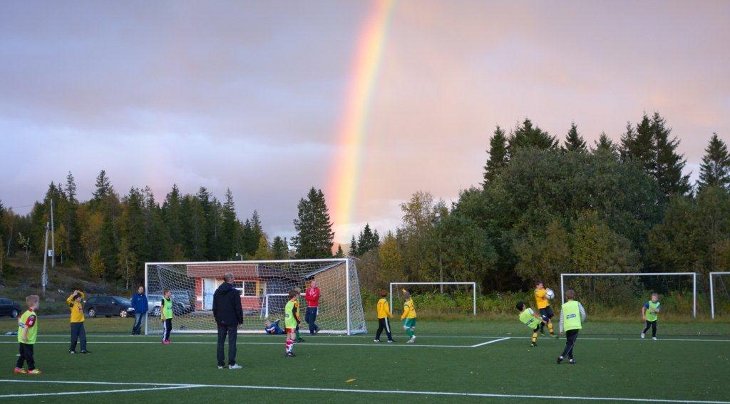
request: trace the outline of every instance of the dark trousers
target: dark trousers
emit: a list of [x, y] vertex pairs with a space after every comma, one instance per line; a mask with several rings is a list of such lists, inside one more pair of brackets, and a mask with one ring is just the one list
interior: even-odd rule
[[135, 322], [133, 326], [132, 333], [133, 335], [137, 335], [141, 334], [141, 330], [142, 320], [144, 316], [144, 313], [135, 313]]
[[646, 324], [646, 326], [642, 332], [643, 333], [645, 334], [651, 326], [652, 332], [652, 337], [656, 337], [657, 325], [657, 321], [648, 321], [647, 319]]
[[163, 341], [169, 341], [172, 328], [172, 319], [165, 319], [163, 323]]
[[229, 365], [235, 365], [236, 361], [237, 345], [236, 347], [237, 337], [237, 326], [219, 325], [217, 329], [218, 333], [217, 346], [217, 356], [218, 366], [224, 366], [225, 362], [224, 350], [224, 346], [227, 336], [229, 345], [228, 352]]
[[305, 318], [305, 322], [307, 322], [309, 328], [310, 334], [314, 334], [319, 328], [315, 323], [318, 312], [318, 308], [316, 307], [309, 307], [306, 309]]
[[83, 322], [78, 322], [74, 323], [70, 323], [71, 333], [70, 347], [68, 348], [72, 351], [76, 351], [77, 340], [78, 342], [80, 339], [81, 351], [87, 351], [86, 343], [87, 344], [85, 328]]
[[22, 368], [25, 361], [28, 365], [28, 370], [32, 370], [35, 369], [34, 354], [34, 345], [32, 344], [19, 343], [19, 352], [20, 356], [17, 360], [16, 365], [17, 368]]
[[565, 348], [561, 356], [564, 357], [568, 357], [569, 359], [573, 359], [574, 346], [577, 339], [579, 330], [570, 330], [566, 332], [566, 343]]
[[380, 336], [383, 330], [385, 330], [388, 340], [390, 341], [392, 340], [392, 336], [390, 328], [389, 320], [386, 316], [386, 318], [379, 318], [378, 320], [379, 324], [379, 328], [377, 330], [375, 338], [377, 340], [381, 339], [380, 338]]

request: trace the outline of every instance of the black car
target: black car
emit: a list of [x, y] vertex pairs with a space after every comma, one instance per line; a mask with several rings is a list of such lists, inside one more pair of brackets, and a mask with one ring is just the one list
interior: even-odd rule
[[21, 309], [20, 305], [13, 301], [9, 299], [5, 298], [0, 298], [0, 316], [9, 316], [15, 318], [21, 313]]
[[84, 309], [88, 317], [102, 316], [110, 317], [114, 316], [125, 317], [133, 315], [135, 311], [129, 299], [117, 296], [93, 296], [87, 300], [84, 306]]

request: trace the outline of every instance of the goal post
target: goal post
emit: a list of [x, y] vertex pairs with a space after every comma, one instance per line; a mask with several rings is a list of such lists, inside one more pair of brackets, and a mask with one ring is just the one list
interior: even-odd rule
[[470, 285], [472, 288], [472, 313], [475, 317], [477, 313], [477, 299], [476, 282], [391, 282], [389, 285], [389, 303], [392, 311], [393, 305], [393, 292], [394, 286], [403, 286], [430, 285], [434, 286], [445, 285]]
[[730, 272], [710, 272], [709, 275], [710, 300], [711, 314], [711, 318], [714, 319], [715, 317], [715, 305], [714, 282], [714, 277], [724, 275], [730, 275]]
[[637, 277], [648, 276], [692, 276], [692, 314], [693, 318], [696, 318], [697, 312], [697, 273], [693, 272], [676, 272], [668, 273], [665, 272], [661, 273], [560, 273], [560, 282], [561, 302], [565, 304], [565, 277], [626, 277], [633, 276]]
[[[215, 333], [217, 328], [213, 317], [212, 308], [214, 291], [224, 282], [225, 273], [232, 273], [234, 277], [233, 286], [241, 292], [241, 302], [244, 314], [244, 321], [238, 332], [263, 333], [265, 318], [282, 318], [289, 290], [298, 289], [303, 294], [312, 281], [316, 281], [321, 292], [316, 323], [322, 333], [351, 335], [367, 332], [358, 276], [355, 261], [347, 258], [328, 259], [233, 261], [203, 262], [153, 262], [145, 264], [145, 286], [149, 302], [149, 313], [159, 313], [159, 304], [163, 290], [168, 289], [172, 294], [174, 318], [173, 323], [173, 332], [203, 333]], [[160, 321], [146, 321], [145, 334], [154, 334], [162, 332]], [[305, 329], [304, 314], [307, 307], [305, 299], [300, 299], [300, 312]]]

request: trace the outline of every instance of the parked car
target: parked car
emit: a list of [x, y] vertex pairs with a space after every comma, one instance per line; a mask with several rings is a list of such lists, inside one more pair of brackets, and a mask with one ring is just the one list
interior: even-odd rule
[[93, 296], [86, 301], [84, 308], [88, 317], [94, 317], [99, 315], [109, 317], [115, 316], [124, 317], [134, 315], [135, 312], [130, 300], [126, 298], [117, 296]]
[[[191, 312], [194, 309], [187, 299], [187, 291], [182, 291], [185, 293], [172, 292], [173, 310], [174, 315], [180, 315]], [[153, 293], [151, 294], [147, 294], [148, 302], [148, 316], [160, 317], [161, 302], [163, 297], [161, 293]]]
[[21, 312], [21, 306], [17, 303], [10, 299], [4, 298], [0, 298], [0, 316], [9, 316], [15, 319]]

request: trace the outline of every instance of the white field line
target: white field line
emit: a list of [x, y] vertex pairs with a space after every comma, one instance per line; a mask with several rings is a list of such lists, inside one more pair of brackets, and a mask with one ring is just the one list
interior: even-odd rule
[[[682, 403], [697, 404], [730, 404], [730, 401], [706, 400], [690, 400], [647, 398], [617, 397], [564, 396], [486, 393], [430, 391], [404, 390], [375, 390], [308, 387], [273, 386], [235, 385], [203, 384], [164, 384], [142, 383], [99, 382], [62, 381], [25, 380], [0, 379], [0, 382], [63, 384], [111, 385], [150, 386], [146, 391], [153, 391], [165, 388], [202, 388], [256, 390], [318, 392], [399, 395], [424, 395], [454, 397], [473, 397], [513, 399], [517, 398], [530, 399], [600, 401], [619, 402]], [[50, 395], [65, 395], [73, 392], [64, 392], [62, 393], [42, 393]], [[133, 389], [143, 391], [145, 389]]]
[[171, 390], [191, 388], [196, 388], [201, 386], [193, 385], [180, 385], [178, 386], [156, 387], [137, 388], [129, 389], [99, 390], [80, 391], [58, 392], [34, 393], [6, 394], [0, 395], [0, 399], [9, 398], [22, 398], [31, 397], [54, 396], [81, 395], [98, 394], [113, 394], [118, 393], [141, 392], [147, 392], [163, 390]]
[[503, 341], [508, 340], [511, 338], [509, 337], [505, 337], [503, 338], [497, 339], [488, 341], [470, 346], [471, 348], [475, 348], [486, 345]]
[[[427, 348], [472, 348], [472, 346], [466, 345], [410, 344], [359, 343], [305, 343], [305, 346], [351, 346], [374, 347], [382, 346], [410, 348], [414, 347]], [[163, 345], [158, 341], [93, 341], [88, 344], [95, 345]], [[180, 342], [173, 342], [172, 345], [215, 345], [218, 343], [214, 341], [205, 342], [203, 341], [184, 341]], [[283, 346], [285, 342], [237, 342], [237, 346], [248, 345], [270, 345]], [[35, 344], [68, 344], [68, 341], [39, 341]], [[17, 344], [17, 342], [9, 341], [0, 341], [0, 344]]]

